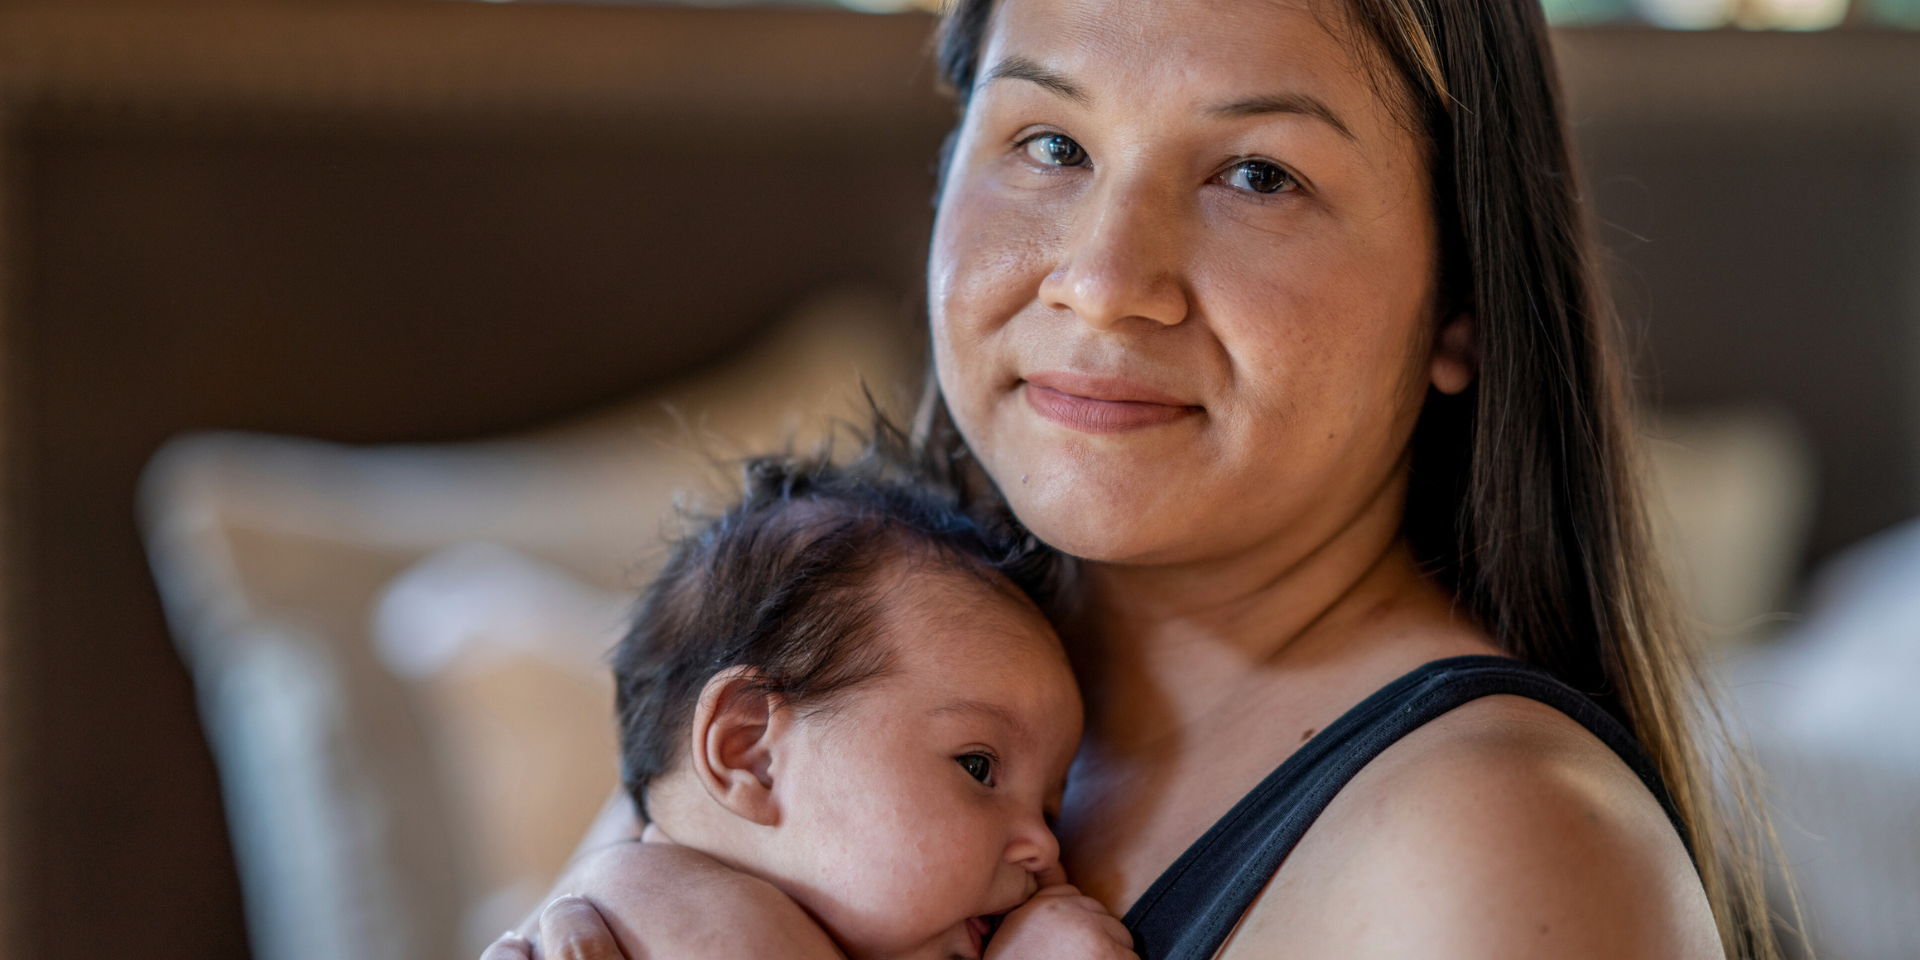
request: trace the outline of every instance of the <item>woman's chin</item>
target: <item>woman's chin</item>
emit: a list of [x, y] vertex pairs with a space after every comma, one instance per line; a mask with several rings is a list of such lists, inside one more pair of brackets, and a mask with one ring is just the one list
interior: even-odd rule
[[[1219, 522], [1232, 498], [1217, 474], [1201, 466], [1222, 460], [1221, 451], [1184, 435], [1189, 428], [1174, 425], [1115, 437], [1060, 436], [1061, 430], [1024, 417], [987, 419], [992, 428], [979, 437], [962, 422], [962, 431], [1022, 524], [1051, 547], [1084, 560], [1114, 563], [1154, 563], [1185, 553], [1208, 539], [1195, 535]], [[993, 452], [1016, 452], [1013, 456], [995, 456]]]
[[1061, 552], [1086, 561], [1121, 564], [1150, 562], [1191, 539], [1169, 529], [1166, 536], [1158, 535], [1163, 524], [1144, 524], [1143, 519], [1164, 517], [1167, 511], [1099, 497], [1034, 495], [1025, 491], [1008, 493], [1008, 504], [1024, 526], [1043, 542]]

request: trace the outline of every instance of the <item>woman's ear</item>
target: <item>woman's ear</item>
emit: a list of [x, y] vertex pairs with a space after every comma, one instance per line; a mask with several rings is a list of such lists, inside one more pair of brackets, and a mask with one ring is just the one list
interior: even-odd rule
[[1458, 394], [1471, 384], [1478, 371], [1479, 359], [1476, 318], [1470, 311], [1460, 311], [1442, 320], [1433, 341], [1430, 363], [1430, 380], [1434, 388], [1446, 395]]
[[752, 667], [733, 667], [710, 678], [700, 694], [693, 719], [690, 748], [695, 777], [714, 800], [736, 815], [763, 826], [776, 826], [779, 819], [773, 781], [774, 758], [781, 739], [787, 733], [789, 712], [779, 709], [778, 698], [764, 688], [765, 675]]

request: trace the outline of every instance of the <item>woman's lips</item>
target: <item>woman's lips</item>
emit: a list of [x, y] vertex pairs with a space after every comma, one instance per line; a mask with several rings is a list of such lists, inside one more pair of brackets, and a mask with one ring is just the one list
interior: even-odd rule
[[1139, 384], [1117, 379], [1053, 372], [1028, 375], [1022, 386], [1028, 404], [1041, 416], [1068, 428], [1090, 433], [1118, 433], [1165, 424], [1199, 413], [1200, 407], [1182, 403], [1178, 399]]

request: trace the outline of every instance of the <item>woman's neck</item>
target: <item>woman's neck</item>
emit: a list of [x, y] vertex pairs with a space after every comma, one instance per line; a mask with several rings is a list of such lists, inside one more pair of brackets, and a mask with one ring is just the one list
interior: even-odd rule
[[1445, 655], [1494, 652], [1489, 641], [1454, 611], [1452, 598], [1423, 575], [1400, 531], [1401, 511], [1397, 490], [1391, 489], [1331, 535], [1305, 545], [1278, 539], [1230, 556], [1189, 563], [1160, 565], [1084, 564], [1077, 610], [1066, 628], [1073, 644], [1095, 655], [1080, 657], [1092, 732], [1113, 746], [1147, 742], [1188, 727], [1244, 693], [1248, 685], [1288, 674], [1341, 666], [1374, 661], [1385, 671]]

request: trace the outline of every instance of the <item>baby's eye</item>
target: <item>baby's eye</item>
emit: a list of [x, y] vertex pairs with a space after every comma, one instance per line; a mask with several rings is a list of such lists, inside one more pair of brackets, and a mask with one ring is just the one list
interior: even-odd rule
[[983, 784], [988, 783], [992, 770], [993, 762], [991, 758], [982, 754], [967, 754], [956, 758], [958, 762], [969, 775]]
[[1030, 158], [1045, 165], [1068, 167], [1084, 165], [1087, 158], [1084, 149], [1069, 137], [1056, 133], [1043, 133], [1024, 141], [1023, 146]]
[[1261, 160], [1249, 160], [1236, 164], [1222, 176], [1227, 185], [1261, 194], [1271, 194], [1298, 188], [1298, 182], [1291, 174], [1276, 164]]

